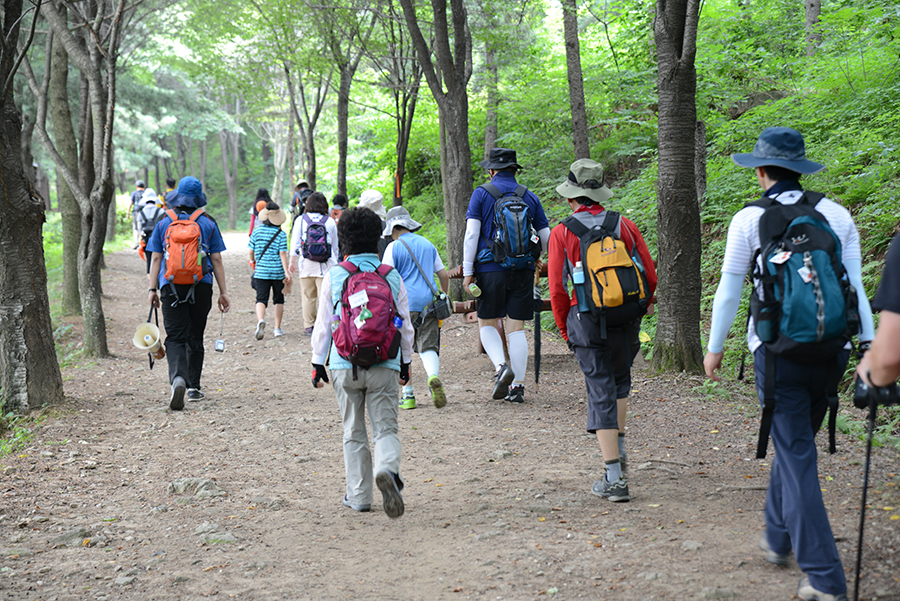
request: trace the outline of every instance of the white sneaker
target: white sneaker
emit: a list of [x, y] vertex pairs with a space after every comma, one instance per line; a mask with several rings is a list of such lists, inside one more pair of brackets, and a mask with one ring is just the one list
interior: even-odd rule
[[273, 330], [273, 334], [275, 338], [285, 335], [285, 334], [284, 330], [280, 328], [277, 328]]
[[255, 335], [256, 340], [262, 340], [264, 337], [264, 332], [266, 324], [265, 320], [260, 320], [256, 328]]

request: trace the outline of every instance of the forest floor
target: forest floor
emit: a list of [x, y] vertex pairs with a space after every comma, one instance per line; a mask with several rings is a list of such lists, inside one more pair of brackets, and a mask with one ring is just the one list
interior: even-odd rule
[[[303, 336], [298, 291], [287, 299], [284, 337], [257, 341], [244, 235], [230, 234], [225, 258], [233, 310], [224, 319], [225, 352], [211, 351], [221, 325], [215, 308], [206, 331], [205, 400], [170, 412], [165, 361], [150, 372], [147, 359], [130, 344], [134, 329], [147, 317], [143, 263], [132, 250], [109, 255], [103, 280], [111, 357], [63, 369], [68, 406], [51, 412], [25, 450], [0, 459], [0, 589], [8, 600], [129, 599], [418, 599], [733, 599], [753, 601], [794, 598], [801, 573], [794, 560], [786, 569], [767, 564], [757, 546], [770, 461], [754, 459], [758, 409], [748, 384], [711, 387], [694, 375], [651, 376], [640, 361], [635, 370], [628, 425], [630, 503], [614, 504], [589, 494], [591, 484], [604, 473], [596, 437], [586, 433], [585, 388], [576, 363], [559, 336], [544, 331], [539, 391], [534, 384], [531, 359], [525, 405], [490, 400], [492, 365], [478, 350], [477, 328], [456, 315], [444, 324], [440, 364], [449, 404], [439, 411], [430, 404], [418, 357], [411, 366], [420, 408], [399, 414], [406, 513], [394, 521], [385, 516], [376, 490], [372, 513], [357, 513], [341, 505], [344, 488], [341, 424], [332, 388], [314, 389], [310, 382], [310, 338]], [[874, 450], [864, 549], [862, 599], [900, 600], [900, 458], [894, 449]], [[825, 435], [818, 437], [822, 489], [852, 594], [865, 444], [838, 434], [839, 453], [827, 455]]]

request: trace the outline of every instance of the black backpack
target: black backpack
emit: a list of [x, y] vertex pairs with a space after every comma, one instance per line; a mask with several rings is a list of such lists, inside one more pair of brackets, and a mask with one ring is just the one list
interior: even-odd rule
[[155, 212], [153, 216], [148, 218], [144, 213], [142, 208], [138, 214], [143, 222], [141, 226], [141, 238], [146, 243], [149, 239], [158, 223], [165, 215], [165, 211], [161, 208], [155, 206]]

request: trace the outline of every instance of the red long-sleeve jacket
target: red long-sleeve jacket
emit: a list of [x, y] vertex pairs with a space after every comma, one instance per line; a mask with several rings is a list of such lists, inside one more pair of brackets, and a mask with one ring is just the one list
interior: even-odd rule
[[[577, 304], [573, 288], [571, 295], [567, 292], [567, 278], [565, 270], [566, 254], [573, 263], [580, 260], [581, 253], [579, 238], [560, 223], [552, 229], [549, 242], [548, 277], [552, 310], [556, 323], [564, 339], [568, 340], [566, 321], [571, 307]], [[657, 284], [657, 276], [654, 263], [644, 240], [635, 223], [622, 216], [621, 221], [621, 236], [629, 252], [633, 252], [635, 246], [645, 269], [652, 302]], [[602, 206], [594, 204], [587, 206], [579, 206], [575, 212], [588, 211], [595, 216], [604, 210]]]

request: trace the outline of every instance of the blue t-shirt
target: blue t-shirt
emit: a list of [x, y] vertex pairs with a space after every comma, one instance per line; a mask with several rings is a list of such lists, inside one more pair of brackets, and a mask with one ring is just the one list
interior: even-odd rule
[[[286, 278], [280, 256], [280, 252], [287, 252], [287, 237], [283, 230], [277, 226], [259, 223], [254, 229], [248, 245], [253, 251], [256, 264], [254, 275], [256, 279], [273, 280], [281, 280]], [[275, 239], [269, 244], [274, 235]]]
[[[225, 244], [217, 225], [209, 216], [204, 213], [198, 217], [197, 222], [201, 230], [201, 249], [209, 254], [220, 253], [226, 250]], [[165, 233], [172, 220], [167, 214], [161, 219], [147, 243], [146, 251], [157, 253], [164, 253]], [[206, 257], [208, 273], [202, 278], [202, 282], [212, 284], [213, 280], [212, 265], [210, 258]], [[158, 283], [161, 288], [168, 283], [165, 277], [165, 258], [163, 254], [163, 264], [160, 270]], [[192, 213], [180, 212], [177, 217], [184, 219], [188, 219]]]
[[[496, 200], [488, 191], [478, 186], [472, 194], [465, 218], [481, 220], [481, 230], [477, 248], [476, 257], [484, 249], [490, 249], [495, 231], [494, 218], [494, 207]], [[549, 223], [542, 206], [536, 195], [529, 190], [524, 194], [524, 200], [528, 205], [532, 215], [532, 224], [536, 231], [540, 231], [545, 228], [549, 228]], [[504, 170], [496, 173], [490, 182], [503, 194], [514, 192], [518, 185], [513, 172]], [[480, 272], [503, 271], [502, 267], [494, 261], [484, 262], [478, 262], [476, 258], [475, 271]]]
[[407, 290], [409, 308], [410, 312], [421, 312], [427, 304], [433, 300], [433, 291], [411, 257], [409, 252], [400, 240], [408, 244], [422, 268], [436, 290], [439, 288], [434, 282], [434, 266], [438, 255], [437, 250], [433, 244], [425, 238], [415, 233], [405, 233], [392, 243], [390, 262], [399, 273]]

